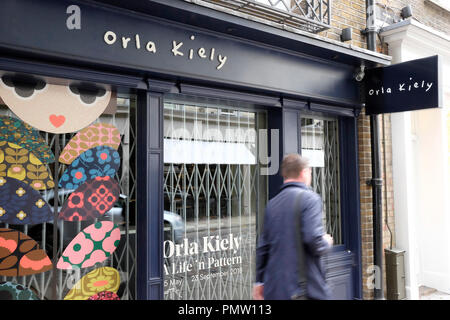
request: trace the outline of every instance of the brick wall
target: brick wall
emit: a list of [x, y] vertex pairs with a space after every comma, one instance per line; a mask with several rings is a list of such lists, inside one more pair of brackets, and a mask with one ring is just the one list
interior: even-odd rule
[[365, 38], [359, 31], [365, 29], [366, 22], [365, 13], [365, 0], [335, 0], [332, 2], [331, 13], [332, 11], [331, 20], [331, 28], [323, 32], [319, 33], [319, 35], [335, 40], [340, 41], [340, 36], [343, 29], [350, 27], [352, 28], [352, 40], [345, 43], [350, 43], [355, 46], [366, 48]]
[[363, 299], [373, 299], [373, 290], [370, 290], [367, 285], [369, 275], [368, 270], [373, 264], [373, 230], [372, 217], [373, 213], [372, 206], [372, 188], [366, 184], [367, 180], [371, 179], [372, 175], [371, 162], [371, 150], [370, 127], [370, 122], [369, 117], [364, 115], [364, 109], [358, 119], [358, 148], [360, 188], [360, 208], [361, 224], [362, 256], [362, 275]]

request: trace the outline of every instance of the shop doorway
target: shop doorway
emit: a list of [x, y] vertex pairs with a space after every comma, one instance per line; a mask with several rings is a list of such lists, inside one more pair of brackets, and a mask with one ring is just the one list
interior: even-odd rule
[[334, 245], [342, 245], [341, 207], [340, 206], [340, 183], [339, 170], [340, 166], [339, 151], [339, 124], [336, 118], [301, 116], [301, 145], [302, 155], [309, 159], [312, 170], [312, 181], [311, 186], [313, 190], [321, 196], [323, 207], [323, 224], [327, 233], [333, 235]]
[[354, 119], [315, 113], [299, 113], [300, 146], [301, 154], [309, 158], [312, 169], [312, 180], [311, 187], [322, 198], [323, 223], [326, 233], [331, 234], [334, 241], [333, 249], [321, 259], [326, 273], [327, 281], [332, 290], [333, 299], [352, 299], [358, 296], [360, 291], [359, 242], [359, 215], [358, 211], [359, 201], [357, 185], [355, 145], [355, 124]]

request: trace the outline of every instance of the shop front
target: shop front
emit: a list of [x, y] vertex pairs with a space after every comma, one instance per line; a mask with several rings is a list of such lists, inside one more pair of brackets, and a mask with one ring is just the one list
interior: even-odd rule
[[[255, 251], [267, 201], [276, 194], [282, 182], [278, 169], [283, 153], [298, 152], [310, 158], [313, 169], [313, 189], [323, 198], [323, 225], [334, 238], [335, 246], [324, 262], [335, 299], [362, 298], [359, 186], [356, 119], [362, 107], [359, 82], [354, 79], [354, 71], [363, 63], [366, 67], [389, 64], [388, 57], [305, 36], [269, 29], [255, 23], [180, 1], [48, 1], [42, 2], [5, 0], [0, 6], [0, 98], [4, 160], [1, 165], [0, 177], [32, 186], [52, 214], [47, 219], [28, 221], [22, 213], [13, 220], [8, 212], [1, 215], [0, 227], [25, 234], [35, 240], [51, 262], [37, 272], [26, 272], [18, 265], [0, 269], [0, 280], [25, 286], [35, 292], [39, 299], [85, 299], [106, 291], [114, 293], [121, 299], [250, 299], [255, 275]], [[17, 144], [11, 123], [39, 134], [42, 139], [31, 153], [29, 144]], [[112, 196], [100, 204], [93, 196], [93, 186], [100, 178]], [[0, 188], [0, 197], [7, 196]]]

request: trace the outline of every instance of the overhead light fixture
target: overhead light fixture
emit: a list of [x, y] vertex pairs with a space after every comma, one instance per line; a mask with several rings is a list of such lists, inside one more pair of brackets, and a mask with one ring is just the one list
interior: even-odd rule
[[342, 42], [343, 42], [347, 41], [352, 40], [352, 28], [350, 27], [348, 28], [342, 29], [341, 37], [340, 37]]
[[354, 74], [354, 79], [359, 82], [361, 82], [363, 79], [365, 75], [365, 66], [362, 64], [356, 71]]
[[406, 19], [412, 16], [412, 9], [410, 5], [408, 3], [408, 5], [402, 8], [401, 11], [401, 17], [404, 19]]

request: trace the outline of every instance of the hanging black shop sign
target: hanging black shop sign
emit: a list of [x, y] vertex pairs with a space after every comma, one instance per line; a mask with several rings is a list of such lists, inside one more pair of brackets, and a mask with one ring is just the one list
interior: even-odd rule
[[365, 93], [366, 115], [399, 112], [442, 107], [442, 97], [440, 75], [440, 60], [437, 55], [431, 57], [409, 61], [389, 66], [370, 69], [366, 71], [365, 80]]

